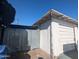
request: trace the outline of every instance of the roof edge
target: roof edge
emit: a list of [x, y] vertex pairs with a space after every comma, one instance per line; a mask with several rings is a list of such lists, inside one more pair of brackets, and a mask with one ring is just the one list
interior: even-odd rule
[[[74, 19], [64, 14], [57, 11], [53, 9], [50, 10], [42, 17], [36, 22], [32, 25], [34, 26], [35, 25], [40, 25], [45, 22], [46, 21], [48, 20], [44, 20], [43, 22], [43, 19], [49, 15], [52, 15], [53, 18], [54, 16], [63, 18], [65, 21], [70, 22], [76, 24], [77, 24], [79, 23], [75, 20], [77, 19]], [[42, 23], [40, 23], [41, 21]], [[58, 18], [57, 17], [57, 19], [58, 19]]]

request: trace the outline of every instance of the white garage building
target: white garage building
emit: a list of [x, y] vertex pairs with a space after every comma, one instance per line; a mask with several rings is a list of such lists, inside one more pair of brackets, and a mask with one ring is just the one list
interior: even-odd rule
[[77, 23], [78, 22], [74, 21], [75, 20], [63, 14], [58, 12], [59, 11], [53, 10], [48, 11], [39, 21], [38, 21], [33, 25], [35, 25], [39, 26], [40, 38], [40, 48], [49, 54], [53, 56], [53, 57], [50, 58], [55, 58], [61, 54], [65, 52], [72, 51], [70, 50], [75, 50], [77, 47], [77, 43], [78, 39], [77, 36], [78, 38], [77, 30], [78, 32]]

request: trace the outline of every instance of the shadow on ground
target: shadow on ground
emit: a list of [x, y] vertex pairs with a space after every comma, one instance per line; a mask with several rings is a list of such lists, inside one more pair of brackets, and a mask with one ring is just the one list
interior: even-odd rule
[[[78, 59], [78, 54], [77, 49], [75, 45], [76, 44], [67, 44], [63, 45], [63, 51], [65, 52], [59, 55], [59, 59]], [[66, 51], [67, 51], [67, 52], [66, 53]]]

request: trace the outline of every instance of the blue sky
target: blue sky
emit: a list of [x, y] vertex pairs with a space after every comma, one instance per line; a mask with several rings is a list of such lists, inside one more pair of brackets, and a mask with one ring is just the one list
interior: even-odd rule
[[77, 0], [8, 0], [13, 6], [14, 8], [15, 6], [16, 11], [16, 15], [15, 19], [14, 24], [25, 25], [31, 25], [41, 18], [48, 10], [53, 9], [54, 9], [62, 13], [71, 17], [75, 19], [77, 19], [78, 14], [77, 16], [78, 11], [77, 13], [78, 10], [77, 9], [78, 6], [76, 5], [78, 4]]

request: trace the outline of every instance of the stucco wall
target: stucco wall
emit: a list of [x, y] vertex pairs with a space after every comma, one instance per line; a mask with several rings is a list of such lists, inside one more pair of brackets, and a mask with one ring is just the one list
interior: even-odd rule
[[49, 54], [50, 54], [50, 20], [44, 23], [40, 26], [39, 25], [40, 29], [40, 48]]
[[40, 35], [39, 30], [27, 30], [28, 32], [28, 39], [29, 43], [28, 41], [30, 47], [32, 48], [30, 49], [40, 48]]

